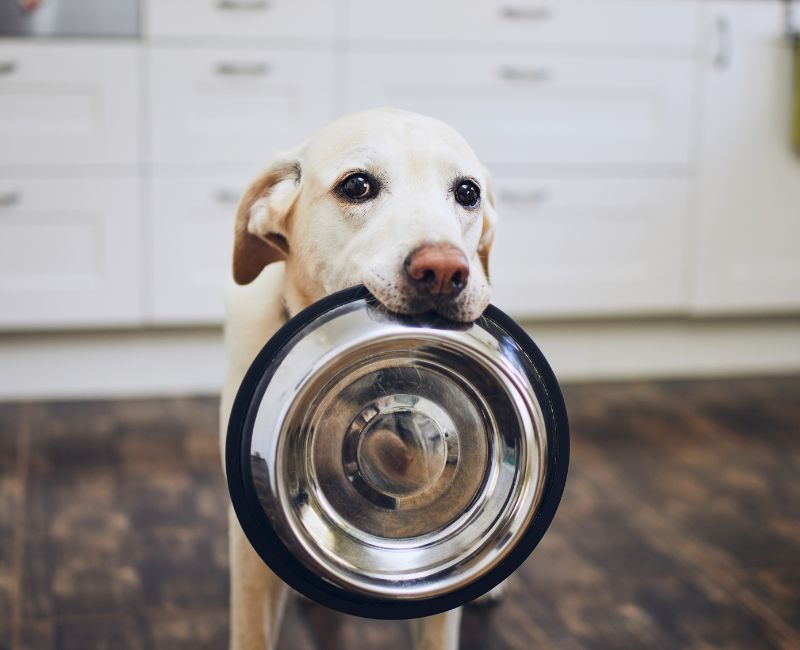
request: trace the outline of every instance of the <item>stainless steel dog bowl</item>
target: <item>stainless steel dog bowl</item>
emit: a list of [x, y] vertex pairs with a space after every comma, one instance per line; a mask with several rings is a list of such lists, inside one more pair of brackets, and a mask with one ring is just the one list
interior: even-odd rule
[[407, 317], [388, 312], [361, 286], [326, 297], [289, 321], [263, 348], [242, 383], [231, 414], [227, 440], [226, 467], [231, 498], [245, 534], [265, 562], [292, 587], [320, 603], [348, 613], [376, 618], [406, 618], [426, 616], [464, 604], [500, 583], [530, 554], [553, 518], [566, 480], [569, 448], [567, 418], [559, 387], [548, 363], [527, 335], [507, 316], [491, 305], [474, 325], [456, 324], [431, 315]]

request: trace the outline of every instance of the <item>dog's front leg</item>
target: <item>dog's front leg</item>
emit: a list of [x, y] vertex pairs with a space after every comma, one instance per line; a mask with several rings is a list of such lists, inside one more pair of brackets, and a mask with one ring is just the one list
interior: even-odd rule
[[436, 615], [411, 621], [411, 625], [414, 650], [457, 650], [459, 643], [459, 637], [462, 608], [458, 608]]
[[229, 513], [230, 586], [231, 593], [230, 642], [230, 650], [273, 650], [277, 641], [281, 619], [286, 598], [286, 586], [277, 576], [268, 569], [247, 540], [231, 507]]

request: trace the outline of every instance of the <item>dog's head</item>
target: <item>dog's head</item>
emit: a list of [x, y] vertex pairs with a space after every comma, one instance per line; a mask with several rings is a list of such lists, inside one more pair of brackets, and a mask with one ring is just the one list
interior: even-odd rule
[[275, 160], [247, 190], [238, 208], [233, 261], [234, 278], [238, 284], [250, 283], [271, 261], [286, 260], [287, 279], [308, 303], [345, 287], [363, 283], [390, 310], [401, 313], [416, 313], [433, 309], [450, 319], [467, 322], [477, 318], [489, 302], [488, 259], [496, 219], [487, 171], [461, 136], [442, 122], [416, 114], [388, 109], [380, 109], [349, 115], [330, 124], [300, 148]]

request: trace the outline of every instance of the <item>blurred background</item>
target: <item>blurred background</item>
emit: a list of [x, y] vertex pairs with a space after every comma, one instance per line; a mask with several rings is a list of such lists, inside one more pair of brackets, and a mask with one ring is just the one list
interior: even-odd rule
[[[800, 648], [800, 492], [800, 71], [800, 3], [777, 0], [406, 0], [0, 0], [0, 647], [224, 647], [227, 627], [225, 496], [216, 452], [216, 399], [224, 374], [222, 288], [229, 274], [234, 210], [243, 190], [278, 150], [294, 146], [338, 115], [369, 107], [396, 106], [441, 118], [463, 133], [492, 172], [501, 219], [491, 260], [495, 303], [524, 324], [565, 383], [576, 444], [573, 474], [557, 522], [500, 609], [467, 612], [463, 648]], [[406, 638], [395, 625], [348, 621], [342, 633], [348, 647], [390, 647]], [[282, 647], [315, 647], [301, 604], [291, 607]]]

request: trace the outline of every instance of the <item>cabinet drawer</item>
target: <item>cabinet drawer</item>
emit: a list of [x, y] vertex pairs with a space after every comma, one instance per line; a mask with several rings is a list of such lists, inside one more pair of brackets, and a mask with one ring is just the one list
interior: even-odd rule
[[437, 43], [464, 43], [533, 44], [560, 45], [658, 48], [663, 47], [693, 48], [695, 42], [697, 4], [689, 0], [514, 0], [487, 0], [466, 4], [459, 0], [442, 0], [435, 2], [416, 0], [401, 2], [365, 0], [347, 0], [347, 36], [352, 39], [409, 40], [425, 40]]
[[8, 179], [0, 179], [0, 327], [134, 324], [140, 322], [139, 269], [139, 186], [137, 180], [82, 179], [76, 180]]
[[687, 211], [687, 182], [680, 180], [508, 178], [497, 181], [498, 211], [500, 218], [490, 260], [494, 303], [517, 316], [566, 316], [678, 311], [684, 300], [684, 248]]
[[395, 106], [440, 118], [461, 132], [487, 164], [580, 164], [595, 163], [687, 165], [690, 153], [693, 66], [691, 61], [639, 57], [619, 59], [603, 57], [502, 54], [491, 52], [466, 55], [440, 54], [430, 55], [408, 54], [399, 55], [367, 50], [350, 52], [346, 67], [349, 110], [385, 105]]
[[238, 174], [229, 172], [230, 176], [186, 179], [154, 178], [152, 186], [152, 204], [151, 249], [153, 253], [151, 282], [152, 318], [157, 323], [198, 322], [221, 322], [224, 314], [223, 291], [225, 280], [231, 276], [234, 225], [236, 208], [250, 178], [255, 177], [255, 171], [251, 169]]
[[254, 37], [259, 39], [281, 37], [315, 39], [333, 36], [336, 3], [325, 0], [150, 0], [147, 5], [146, 32], [152, 36], [183, 36]]
[[27, 164], [136, 163], [138, 155], [138, 54], [132, 45], [49, 45], [12, 42], [0, 44], [0, 164], [11, 165]]
[[263, 164], [279, 149], [298, 145], [333, 117], [333, 74], [332, 53], [299, 51], [153, 49], [150, 54], [151, 104], [151, 151], [155, 163], [225, 163], [248, 162]]

